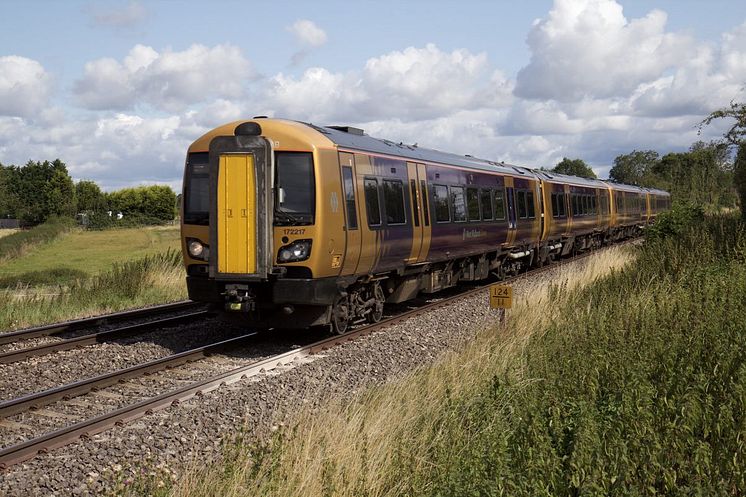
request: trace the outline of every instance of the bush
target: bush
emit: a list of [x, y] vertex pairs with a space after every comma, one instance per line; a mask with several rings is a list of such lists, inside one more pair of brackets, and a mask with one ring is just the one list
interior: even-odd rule
[[703, 223], [705, 213], [703, 207], [688, 203], [675, 204], [671, 210], [658, 214], [653, 224], [647, 228], [646, 235], [648, 239], [652, 239], [665, 238], [671, 236], [679, 236], [695, 224]]

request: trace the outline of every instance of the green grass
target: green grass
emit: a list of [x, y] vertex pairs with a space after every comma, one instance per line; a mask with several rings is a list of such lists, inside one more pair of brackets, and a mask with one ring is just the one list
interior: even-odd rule
[[115, 264], [106, 271], [92, 277], [80, 278], [68, 285], [38, 289], [17, 287], [13, 289], [0, 290], [0, 330], [9, 330], [48, 323], [180, 300], [187, 298], [181, 254], [177, 251], [170, 250], [139, 259]]
[[6, 236], [0, 237], [0, 259], [3, 263], [0, 270], [8, 265], [8, 260], [21, 257], [39, 247], [52, 242], [54, 240], [75, 229], [76, 225], [74, 220], [67, 218], [54, 218], [29, 230], [16, 230]]
[[[4, 262], [0, 267], [0, 287], [11, 287], [31, 285], [61, 285], [71, 284], [77, 279], [93, 276], [109, 269], [114, 264], [137, 259], [169, 250], [179, 250], [179, 227], [177, 226], [99, 231], [85, 231], [77, 230], [60, 235], [54, 240], [34, 248], [24, 255]], [[5, 237], [1, 242], [12, 237]]]
[[262, 442], [246, 437], [226, 446], [225, 459], [213, 467], [195, 469], [164, 490], [159, 475], [117, 488], [116, 492], [168, 493], [181, 496], [224, 495], [474, 496], [523, 495], [569, 496], [582, 495], [744, 495], [746, 488], [746, 297], [746, 226], [734, 218], [720, 217], [696, 221], [676, 233], [661, 232], [646, 242], [634, 263], [576, 291], [564, 283], [543, 296], [537, 291], [514, 308], [507, 328], [480, 335], [472, 344], [404, 380], [367, 392], [351, 403], [334, 403], [320, 412], [302, 411], [291, 427]]

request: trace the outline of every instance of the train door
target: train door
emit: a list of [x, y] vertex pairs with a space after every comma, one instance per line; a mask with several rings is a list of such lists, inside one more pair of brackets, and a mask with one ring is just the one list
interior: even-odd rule
[[356, 176], [354, 155], [350, 153], [339, 152], [340, 174], [343, 189], [345, 221], [345, 243], [344, 259], [341, 272], [342, 275], [350, 275], [355, 273], [360, 259], [361, 246], [362, 240], [360, 226], [360, 218], [357, 199], [359, 198], [357, 191], [355, 178]]
[[271, 149], [269, 143], [264, 138], [244, 135], [217, 137], [211, 141], [209, 155], [211, 174], [210, 180], [214, 193], [210, 211], [210, 219], [215, 221], [210, 225], [210, 238], [213, 242], [214, 253], [210, 256], [209, 272], [212, 277], [224, 279], [243, 279], [262, 278], [268, 273], [271, 266], [271, 242], [269, 237], [271, 218], [267, 213], [271, 205], [271, 192], [268, 175]]
[[548, 233], [545, 233], [545, 228], [547, 221], [545, 218], [545, 211], [544, 207], [545, 203], [544, 195], [543, 180], [537, 180], [537, 194], [535, 195], [537, 199], [536, 206], [536, 212], [540, 219], [539, 240], [545, 240]]
[[429, 203], [429, 193], [427, 187], [426, 165], [422, 164], [417, 164], [417, 180], [419, 188], [419, 201], [422, 226], [422, 241], [417, 259], [418, 263], [426, 261], [428, 257], [431, 237], [431, 225]]
[[424, 241], [424, 229], [423, 200], [424, 194], [421, 189], [420, 176], [418, 170], [421, 165], [424, 173], [424, 165], [407, 162], [407, 169], [409, 182], [408, 189], [411, 200], [410, 204], [411, 208], [412, 222], [412, 245], [409, 257], [407, 261], [408, 264], [414, 264], [422, 261], [425, 258], [421, 255]]
[[508, 221], [508, 233], [507, 242], [511, 244], [514, 243], [516, 236], [517, 220], [516, 216], [515, 199], [514, 187], [512, 185], [512, 178], [510, 181], [511, 186], [509, 186], [506, 180], [506, 195], [507, 199]]
[[[358, 194], [358, 211], [360, 215], [358, 222], [361, 241], [358, 264], [354, 274], [370, 273], [376, 262], [381, 246], [380, 229], [378, 229], [381, 223], [378, 199], [376, 180], [368, 177], [374, 173], [369, 156], [362, 154], [354, 154], [354, 160], [355, 184]], [[369, 203], [374, 211], [369, 212]], [[367, 191], [365, 186], [370, 187]]]

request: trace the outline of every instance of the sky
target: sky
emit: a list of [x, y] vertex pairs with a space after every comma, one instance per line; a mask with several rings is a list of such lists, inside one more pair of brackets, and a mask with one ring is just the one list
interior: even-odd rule
[[718, 139], [728, 122], [715, 123], [698, 134], [697, 124], [713, 110], [746, 99], [746, 3], [741, 0], [539, 0], [523, 1], [358, 0], [273, 1], [1, 0], [0, 5], [0, 163], [21, 165], [30, 160], [63, 159], [74, 179], [94, 180], [107, 190], [144, 184], [167, 184], [179, 191], [185, 154], [189, 144], [211, 128], [233, 120], [264, 115], [329, 125], [355, 125], [374, 137], [527, 166], [553, 168], [563, 157], [584, 159], [600, 177], [606, 177], [616, 155], [653, 149], [662, 154], [687, 150], [694, 141]]

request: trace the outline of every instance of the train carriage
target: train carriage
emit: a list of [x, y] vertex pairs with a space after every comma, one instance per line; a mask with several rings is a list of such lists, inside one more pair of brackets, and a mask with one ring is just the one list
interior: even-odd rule
[[184, 176], [182, 234], [189, 295], [192, 300], [210, 302], [228, 317], [266, 327], [303, 327], [329, 324], [339, 334], [354, 320], [379, 321], [385, 302], [403, 302], [422, 292], [435, 292], [463, 281], [486, 279], [491, 273], [502, 276], [605, 241], [610, 232], [620, 236], [633, 232], [628, 228], [645, 222], [642, 205], [664, 205], [658, 199], [663, 193], [539, 171], [377, 139], [351, 127], [322, 127], [288, 120], [258, 118], [226, 124], [205, 134], [189, 147]]

